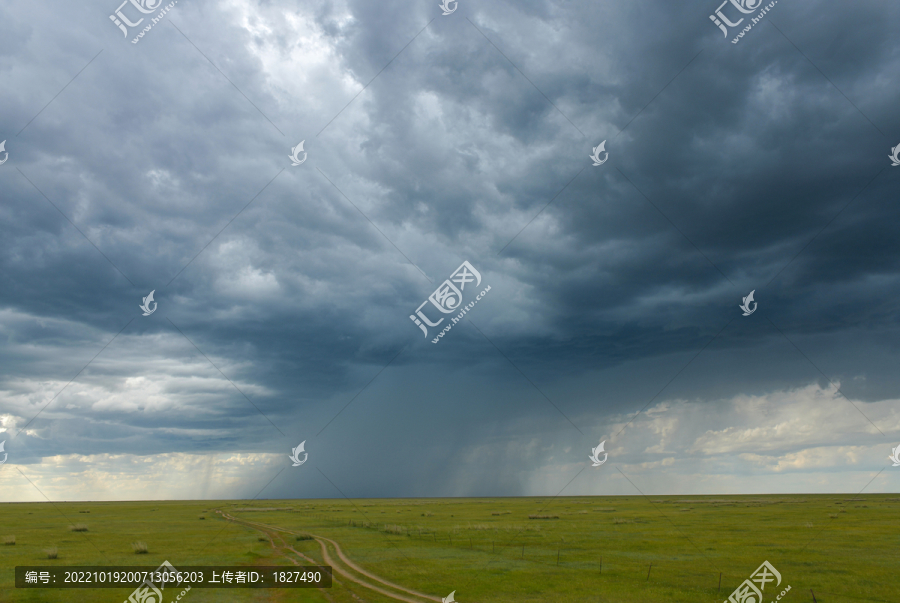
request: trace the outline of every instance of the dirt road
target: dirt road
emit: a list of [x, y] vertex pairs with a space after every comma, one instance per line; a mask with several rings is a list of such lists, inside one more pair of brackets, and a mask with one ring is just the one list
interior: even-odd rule
[[[398, 601], [406, 603], [421, 603], [425, 601], [442, 602], [441, 598], [416, 591], [393, 583], [366, 570], [348, 558], [336, 541], [318, 535], [310, 534], [320, 545], [324, 562], [333, 568], [333, 572], [347, 581]], [[288, 550], [308, 564], [318, 565], [317, 561], [297, 551], [285, 542], [281, 534], [297, 535], [295, 532], [263, 523], [237, 518], [220, 510], [215, 511], [226, 520], [241, 524], [264, 532], [269, 538], [273, 548], [296, 565], [301, 564], [283, 551]], [[328, 544], [332, 546], [337, 556], [337, 560], [331, 555]], [[379, 583], [384, 586], [379, 586], [371, 582]], [[281, 542], [280, 547], [275, 541]], [[336, 584], [342, 584], [335, 579]], [[363, 576], [366, 580], [356, 574]]]

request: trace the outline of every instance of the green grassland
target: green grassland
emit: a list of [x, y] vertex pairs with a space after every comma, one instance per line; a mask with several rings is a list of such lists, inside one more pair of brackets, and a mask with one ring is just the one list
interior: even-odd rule
[[[900, 499], [895, 495], [771, 495], [737, 496], [589, 497], [461, 499], [398, 499], [40, 503], [0, 504], [0, 602], [123, 602], [132, 589], [24, 590], [14, 588], [15, 565], [157, 565], [166, 559], [174, 565], [292, 565], [258, 529], [223, 520], [216, 508], [244, 520], [280, 527], [283, 538], [298, 551], [322, 563], [321, 547], [315, 540], [297, 540], [294, 534], [307, 533], [335, 540], [350, 559], [368, 571], [405, 587], [442, 597], [455, 590], [458, 602], [528, 603], [535, 602], [720, 603], [766, 559], [784, 577], [779, 590], [767, 588], [765, 603], [788, 584], [792, 589], [781, 601], [789, 603], [812, 601], [811, 588], [819, 603], [900, 602], [900, 574], [896, 571], [900, 541]], [[192, 589], [181, 602], [306, 601], [321, 603], [392, 603], [391, 598], [347, 582], [327, 590], [246, 590]], [[134, 554], [131, 542], [147, 542], [148, 554]], [[59, 557], [48, 561], [45, 549], [57, 548]], [[75, 523], [87, 524], [87, 532], [70, 531]], [[15, 535], [15, 545], [3, 544], [6, 535]], [[179, 593], [167, 591], [166, 603]]]

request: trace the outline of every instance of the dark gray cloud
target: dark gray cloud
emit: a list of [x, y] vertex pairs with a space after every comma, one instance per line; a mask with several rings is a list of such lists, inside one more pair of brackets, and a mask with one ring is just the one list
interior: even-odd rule
[[[179, 475], [167, 497], [253, 496], [286, 464], [289, 449], [306, 439], [311, 463], [279, 475], [263, 496], [336, 496], [317, 466], [348, 496], [555, 494], [600, 439], [608, 439], [622, 467], [640, 473], [644, 492], [827, 490], [866, 480], [900, 430], [896, 415], [898, 260], [896, 189], [898, 176], [886, 156], [899, 140], [895, 7], [870, 1], [848, 6], [780, 3], [736, 45], [708, 20], [716, 3], [638, 5], [588, 2], [461, 4], [445, 18], [435, 6], [405, 3], [182, 2], [134, 45], [107, 18], [117, 6], [99, 0], [77, 8], [63, 3], [0, 8], [0, 132], [11, 158], [0, 169], [2, 249], [0, 410], [11, 459], [42, 480], [59, 479], [58, 497], [105, 497], [100, 478], [86, 479], [77, 467], [90, 465], [135, 498], [163, 472]], [[477, 268], [492, 291], [437, 344], [424, 337], [408, 316], [465, 259]], [[611, 477], [605, 484], [574, 482], [573, 492], [634, 493], [629, 483]], [[737, 304], [753, 289], [760, 311], [743, 318]], [[610, 161], [595, 168], [587, 156], [605, 139]], [[309, 160], [293, 168], [287, 154], [303, 139]], [[143, 318], [137, 304], [153, 289], [159, 310]], [[753, 473], [767, 477], [751, 488], [738, 478]], [[723, 445], [756, 435], [757, 446]], [[803, 431], [806, 415], [822, 438]]]

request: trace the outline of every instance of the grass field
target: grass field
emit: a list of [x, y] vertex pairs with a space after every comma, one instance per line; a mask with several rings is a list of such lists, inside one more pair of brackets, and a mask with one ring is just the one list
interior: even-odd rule
[[[0, 602], [123, 602], [132, 589], [50, 590], [15, 590], [15, 565], [157, 565], [166, 559], [174, 565], [286, 565], [323, 562], [323, 546], [338, 565], [336, 544], [350, 561], [379, 578], [438, 599], [455, 590], [457, 602], [525, 602], [720, 603], [766, 559], [783, 575], [780, 589], [767, 588], [765, 603], [787, 585], [792, 586], [781, 602], [812, 601], [811, 589], [819, 603], [900, 602], [897, 568], [900, 539], [900, 499], [895, 495], [775, 495], [771, 496], [609, 497], [456, 499], [403, 499], [46, 503], [0, 504]], [[334, 587], [326, 590], [243, 590], [193, 589], [182, 598], [183, 603], [223, 601], [311, 601], [325, 603], [389, 603], [399, 600], [345, 578], [362, 574], [345, 566]], [[147, 543], [148, 554], [135, 554], [132, 544], [137, 541]], [[56, 548], [58, 558], [49, 560], [45, 551]], [[330, 540], [297, 539], [303, 533]], [[88, 531], [71, 531], [75, 524], [84, 524]], [[5, 536], [15, 536], [15, 544], [3, 544]], [[181, 591], [167, 592], [166, 603]], [[405, 594], [410, 601], [429, 600]], [[216, 509], [236, 519], [227, 521]]]

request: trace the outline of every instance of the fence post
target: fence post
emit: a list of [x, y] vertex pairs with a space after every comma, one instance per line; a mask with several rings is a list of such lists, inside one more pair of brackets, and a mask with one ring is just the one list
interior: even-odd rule
[[810, 591], [812, 595], [813, 599], [813, 603], [817, 603], [815, 596], [811, 588]]
[[652, 563], [650, 563], [648, 570], [647, 582], [648, 580], [649, 582], [650, 572], [652, 568]]
[[719, 578], [719, 582], [717, 590], [717, 597], [720, 591], [721, 585], [721, 583], [722, 573], [720, 572]]

